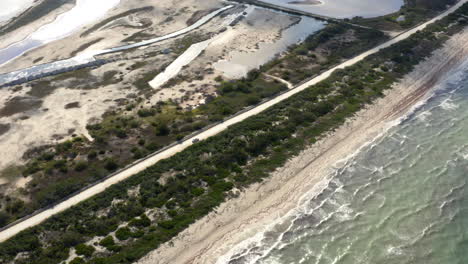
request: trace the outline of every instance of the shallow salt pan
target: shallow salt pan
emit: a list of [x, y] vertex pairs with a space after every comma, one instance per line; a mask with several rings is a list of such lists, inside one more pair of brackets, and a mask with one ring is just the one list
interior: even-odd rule
[[208, 46], [212, 41], [211, 39], [198, 43], [194, 44], [191, 46], [180, 56], [172, 63], [165, 69], [165, 71], [159, 74], [151, 81], [149, 83], [152, 88], [156, 89], [160, 87], [168, 81], [177, 75], [183, 67], [187, 65], [200, 55]]

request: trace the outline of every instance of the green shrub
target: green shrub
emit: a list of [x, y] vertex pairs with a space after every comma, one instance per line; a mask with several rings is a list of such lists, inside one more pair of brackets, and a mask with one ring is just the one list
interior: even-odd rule
[[151, 220], [144, 214], [137, 219], [134, 219], [129, 222], [129, 225], [141, 228], [143, 227], [147, 227], [151, 225]]
[[117, 230], [115, 234], [118, 239], [122, 241], [129, 239], [132, 235], [132, 234], [131, 230], [127, 227], [122, 227]]
[[162, 124], [158, 124], [156, 128], [156, 135], [159, 136], [165, 136], [169, 134], [170, 132], [170, 130], [168, 126], [166, 125], [168, 124], [160, 123]]
[[69, 264], [85, 264], [85, 262], [83, 258], [77, 257], [75, 258], [71, 261], [70, 262]]
[[145, 146], [145, 147], [147, 150], [152, 152], [157, 150], [161, 148], [161, 146], [156, 142], [151, 142], [146, 145]]
[[159, 226], [165, 229], [172, 229], [176, 226], [176, 222], [172, 220], [166, 220], [168, 221], [163, 221], [158, 223]]
[[43, 154], [41, 158], [42, 159], [46, 161], [50, 161], [54, 159], [55, 155], [55, 153], [53, 152], [50, 152]]
[[155, 113], [154, 109], [145, 109], [147, 108], [138, 110], [137, 114], [141, 117], [143, 118], [145, 117], [149, 117], [154, 115]]
[[4, 226], [10, 222], [10, 217], [11, 219], [10, 215], [3, 211], [0, 211], [0, 226]]
[[119, 166], [118, 165], [115, 160], [111, 159], [107, 159], [105, 162], [104, 168], [109, 171], [112, 172], [118, 169]]
[[119, 129], [115, 129], [114, 132], [117, 137], [122, 138], [122, 139], [127, 137], [127, 134], [125, 130], [118, 128]]
[[84, 244], [80, 244], [75, 247], [76, 253], [78, 255], [89, 257], [91, 257], [94, 252], [95, 252], [95, 248], [92, 246]]
[[85, 170], [86, 168], [87, 170], [88, 164], [86, 162], [82, 161], [80, 162], [78, 162], [75, 167], [75, 171], [80, 172]]
[[193, 188], [191, 191], [191, 193], [195, 196], [199, 196], [201, 195], [206, 191], [202, 188]]
[[70, 248], [74, 247], [79, 244], [84, 242], [84, 241], [83, 237], [79, 233], [72, 231], [67, 231], [62, 237], [62, 243], [64, 247]]
[[107, 250], [115, 252], [120, 251], [122, 247], [116, 244], [112, 236], [108, 236], [101, 240], [99, 244], [107, 249]]
[[115, 242], [112, 236], [109, 236], [105, 237], [105, 238], [101, 240], [99, 244], [104, 247], [108, 248], [115, 245]]
[[97, 152], [93, 150], [94, 151], [90, 151], [87, 156], [89, 160], [92, 160], [96, 158], [97, 156]]

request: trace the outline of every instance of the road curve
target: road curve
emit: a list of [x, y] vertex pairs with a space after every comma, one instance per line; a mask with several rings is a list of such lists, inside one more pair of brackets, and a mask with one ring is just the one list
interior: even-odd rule
[[[16, 224], [0, 232], [0, 242], [3, 242], [24, 230], [39, 224], [50, 217], [63, 211], [103, 191], [107, 188], [132, 176], [155, 164], [160, 160], [168, 158], [185, 149], [193, 144], [192, 139], [188, 139], [179, 144], [175, 145], [140, 162], [122, 170], [106, 180], [95, 185], [66, 200], [51, 208], [43, 211]], [[270, 100], [210, 128], [200, 133], [196, 137], [200, 140], [204, 140], [225, 130], [230, 126], [240, 122], [263, 111], [272, 106], [290, 97], [327, 78], [336, 70], [344, 68], [355, 64], [368, 56], [407, 38], [418, 31], [423, 29], [428, 25], [444, 17], [453, 12], [468, 1], [468, 0], [461, 0], [460, 2], [431, 20], [403, 33], [396, 37], [339, 65], [304, 83]]]

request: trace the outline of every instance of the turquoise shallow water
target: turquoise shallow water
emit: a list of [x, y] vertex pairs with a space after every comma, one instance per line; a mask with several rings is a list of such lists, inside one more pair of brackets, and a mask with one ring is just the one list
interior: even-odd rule
[[381, 263], [388, 264], [421, 263], [430, 264], [453, 263], [468, 263], [468, 189], [466, 185], [468, 177], [468, 63], [451, 74], [446, 80], [439, 85], [433, 97], [375, 142], [366, 147], [358, 154], [336, 170], [328, 185], [318, 196], [307, 200], [282, 222], [274, 225], [268, 232], [263, 233], [235, 248], [223, 263], [239, 264], [244, 263], [280, 264], [299, 263], [329, 264], [336, 263]]

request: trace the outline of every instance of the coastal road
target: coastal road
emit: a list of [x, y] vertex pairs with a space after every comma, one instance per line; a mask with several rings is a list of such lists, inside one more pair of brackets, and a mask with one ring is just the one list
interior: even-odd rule
[[[149, 157], [122, 170], [105, 180], [71, 197], [55, 206], [30, 217], [11, 226], [0, 232], [0, 242], [4, 241], [24, 230], [39, 224], [50, 217], [59, 213], [103, 191], [107, 188], [132, 176], [155, 164], [159, 161], [170, 157], [192, 145], [192, 137], [163, 151]], [[355, 64], [362, 60], [368, 56], [407, 38], [418, 31], [424, 29], [427, 25], [452, 13], [468, 0], [462, 0], [445, 12], [427, 22], [407, 31], [392, 39], [339, 65], [304, 83], [278, 96], [232, 118], [205, 130], [196, 136], [199, 140], [204, 140], [225, 130], [230, 126], [240, 122], [263, 111], [272, 106], [290, 97], [327, 78], [336, 70], [344, 68]]]

